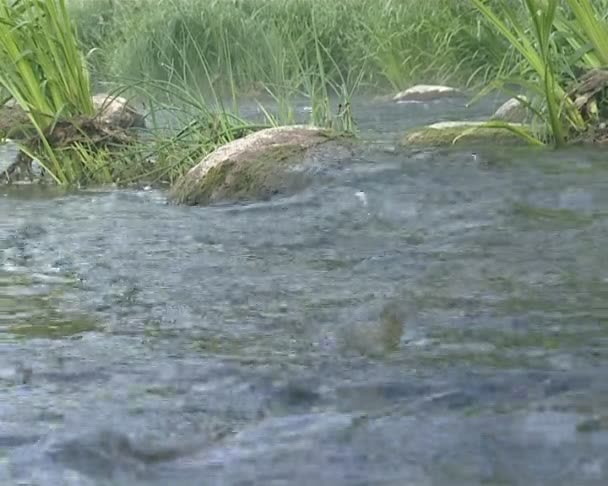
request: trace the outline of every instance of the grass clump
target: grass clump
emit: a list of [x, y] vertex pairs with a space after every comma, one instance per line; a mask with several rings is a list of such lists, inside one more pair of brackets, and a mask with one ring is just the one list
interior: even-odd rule
[[89, 75], [82, 55], [78, 48], [77, 37], [68, 15], [65, 0], [46, 1], [38, 0], [2, 0], [0, 6], [0, 85], [7, 98], [11, 98], [27, 117], [37, 133], [39, 153], [26, 155], [40, 158], [48, 173], [58, 182], [70, 182], [64, 168], [64, 163], [59, 160], [47, 137], [58, 120], [85, 115], [92, 116], [94, 112]]
[[[526, 14], [522, 16], [513, 6], [513, 2], [504, 1], [493, 4], [491, 8], [485, 0], [471, 0], [489, 24], [499, 32], [509, 43], [511, 49], [519, 54], [520, 61], [515, 76], [499, 79], [491, 87], [503, 88], [507, 85], [515, 86], [526, 93], [530, 100], [525, 102], [541, 127], [543, 141], [550, 142], [559, 147], [569, 142], [597, 137], [596, 128], [602, 125], [601, 111], [608, 112], [603, 96], [608, 88], [608, 72], [598, 69], [608, 63], [608, 24], [590, 0], [521, 0], [520, 4]], [[606, 138], [608, 134], [599, 134], [599, 138]], [[599, 4], [608, 7], [603, 0]], [[496, 127], [500, 122], [493, 122]]]
[[0, 60], [2, 67], [0, 74], [0, 83], [5, 93], [18, 103], [21, 108], [28, 113], [37, 127], [44, 129], [51, 125], [57, 118], [85, 114], [92, 115], [94, 111], [92, 101], [89, 74], [85, 66], [85, 61], [78, 48], [75, 31], [68, 16], [64, 0], [47, 1], [37, 0], [3, 0], [0, 4]]

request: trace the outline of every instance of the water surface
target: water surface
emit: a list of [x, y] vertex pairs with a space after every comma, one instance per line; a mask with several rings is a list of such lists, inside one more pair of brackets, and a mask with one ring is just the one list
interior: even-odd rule
[[401, 128], [470, 112], [460, 105], [396, 106], [368, 104], [360, 110], [360, 129], [382, 141], [346, 164], [320, 172], [312, 186], [298, 195], [257, 203], [195, 208], [167, 205], [163, 191], [95, 190], [67, 193], [0, 187], [0, 483], [28, 485], [215, 485], [407, 485], [604, 485], [608, 480], [608, 252], [608, 168], [604, 152], [576, 149], [560, 152], [519, 149], [395, 150], [392, 141]]

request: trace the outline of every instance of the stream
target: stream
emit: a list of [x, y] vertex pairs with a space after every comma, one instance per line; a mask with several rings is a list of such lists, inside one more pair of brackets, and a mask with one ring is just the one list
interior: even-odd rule
[[71, 192], [0, 186], [0, 484], [53, 486], [96, 485], [416, 485], [604, 485], [608, 483], [608, 172], [605, 150], [572, 148], [560, 152], [509, 146], [418, 150], [394, 147], [395, 137], [409, 127], [443, 119], [483, 116], [490, 108], [467, 109], [458, 102], [400, 105], [367, 101], [355, 112], [363, 138], [376, 141], [346, 164], [320, 171], [313, 184], [301, 193], [264, 202], [188, 208], [167, 204], [164, 191], [96, 189]]

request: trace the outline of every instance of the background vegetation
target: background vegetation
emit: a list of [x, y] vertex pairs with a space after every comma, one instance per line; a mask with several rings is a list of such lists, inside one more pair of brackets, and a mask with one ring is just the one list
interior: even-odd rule
[[328, 81], [339, 84], [347, 76], [358, 79], [360, 89], [392, 91], [407, 87], [413, 82], [467, 84], [480, 83], [514, 64], [515, 60], [509, 58], [508, 42], [492, 31], [482, 19], [472, 2], [455, 0], [130, 0], [70, 0], [70, 10], [97, 77], [116, 76], [133, 80], [166, 79], [186, 73], [189, 81], [208, 89], [210, 83], [216, 91], [258, 92], [265, 87], [304, 88], [303, 72], [318, 71], [316, 45], [323, 47], [323, 69]]

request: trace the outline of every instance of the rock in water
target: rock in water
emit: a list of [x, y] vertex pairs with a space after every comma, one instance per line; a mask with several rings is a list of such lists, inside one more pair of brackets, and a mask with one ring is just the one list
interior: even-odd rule
[[322, 154], [324, 160], [349, 157], [350, 153], [344, 154], [345, 144], [337, 141], [346, 139], [337, 136], [330, 130], [305, 126], [285, 126], [266, 129], [253, 133], [222, 146], [206, 156], [203, 160], [177, 181], [170, 191], [169, 198], [176, 203], [192, 205], [207, 204], [224, 200], [232, 201], [245, 200], [264, 200], [275, 194], [294, 192], [308, 185], [309, 177], [307, 171], [303, 169], [307, 162]]
[[101, 93], [93, 96], [93, 103], [99, 120], [108, 125], [125, 129], [132, 128], [145, 128], [145, 120], [144, 116], [132, 107], [125, 98], [105, 93]]
[[[488, 122], [482, 121], [447, 121], [433, 124], [408, 131], [401, 140], [400, 144], [404, 146], [435, 146], [450, 145], [456, 143], [472, 143], [476, 144], [490, 143], [494, 144], [501, 143], [506, 143], [510, 144], [515, 143], [526, 143], [524, 139], [512, 132], [504, 128], [488, 127], [484, 125]], [[527, 125], [511, 123], [512, 126], [531, 133], [531, 131]]]
[[528, 113], [527, 107], [522, 101], [526, 102], [528, 100], [524, 95], [516, 98], [515, 97], [508, 100], [498, 108], [491, 119], [509, 122], [520, 123], [524, 122]]
[[463, 96], [463, 94], [460, 90], [451, 87], [439, 85], [416, 85], [397, 94], [393, 97], [393, 101], [398, 102], [419, 101], [417, 102], [427, 101], [431, 101], [442, 98]]
[[338, 329], [337, 344], [342, 352], [358, 354], [377, 357], [389, 354], [398, 350], [404, 333], [407, 316], [414, 312], [413, 307], [408, 307], [409, 303], [405, 301], [387, 301], [379, 310], [379, 315], [353, 315], [348, 325]]

